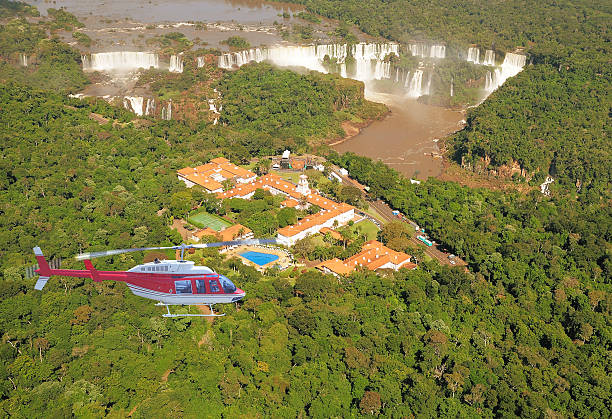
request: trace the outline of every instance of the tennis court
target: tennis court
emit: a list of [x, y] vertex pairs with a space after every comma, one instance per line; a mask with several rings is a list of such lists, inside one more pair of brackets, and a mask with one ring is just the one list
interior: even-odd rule
[[215, 215], [204, 212], [200, 212], [190, 216], [187, 221], [196, 226], [200, 228], [204, 228], [208, 227], [216, 231], [220, 231], [223, 230], [232, 224]]

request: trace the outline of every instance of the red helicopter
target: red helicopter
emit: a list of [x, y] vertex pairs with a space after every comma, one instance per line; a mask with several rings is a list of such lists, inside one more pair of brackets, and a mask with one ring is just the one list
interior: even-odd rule
[[[111, 250], [80, 254], [75, 259], [84, 261], [86, 270], [51, 269], [39, 246], [33, 248], [39, 267], [36, 271], [40, 276], [35, 286], [35, 290], [42, 290], [51, 276], [62, 276], [90, 278], [95, 282], [110, 281], [125, 282], [134, 295], [158, 301], [157, 305], [166, 306], [168, 313], [162, 317], [184, 317], [188, 316], [207, 317], [216, 317], [225, 315], [213, 312], [213, 304], [233, 303], [244, 298], [245, 292], [237, 287], [226, 277], [217, 273], [205, 266], [195, 266], [194, 262], [184, 260], [184, 251], [190, 249], [242, 245], [276, 244], [276, 239], [250, 239], [245, 240], [195, 244], [183, 244], [176, 246], [122, 249]], [[127, 271], [99, 271], [94, 268], [90, 259], [132, 252], [166, 249], [177, 249], [181, 251], [181, 260], [159, 260], [135, 266]], [[172, 314], [168, 308], [172, 305], [209, 305], [212, 314]]]

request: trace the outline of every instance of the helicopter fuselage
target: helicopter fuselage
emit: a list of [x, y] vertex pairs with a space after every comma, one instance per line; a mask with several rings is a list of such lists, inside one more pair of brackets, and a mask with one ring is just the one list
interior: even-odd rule
[[226, 277], [217, 273], [205, 266], [197, 266], [191, 261], [180, 261], [172, 260], [156, 261], [136, 266], [126, 271], [97, 271], [89, 259], [84, 261], [87, 270], [50, 269], [42, 253], [36, 255], [40, 267], [37, 271], [41, 277], [36, 289], [42, 289], [50, 276], [62, 276], [90, 278], [95, 282], [108, 281], [124, 282], [135, 295], [149, 299], [155, 300], [165, 305], [207, 305], [236, 302], [244, 298], [245, 292], [237, 287]]

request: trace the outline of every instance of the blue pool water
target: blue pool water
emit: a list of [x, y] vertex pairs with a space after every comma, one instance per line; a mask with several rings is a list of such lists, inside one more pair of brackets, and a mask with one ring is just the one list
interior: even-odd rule
[[273, 254], [257, 252], [253, 251], [247, 251], [239, 255], [250, 261], [257, 264], [257, 265], [262, 266], [279, 259], [279, 256]]

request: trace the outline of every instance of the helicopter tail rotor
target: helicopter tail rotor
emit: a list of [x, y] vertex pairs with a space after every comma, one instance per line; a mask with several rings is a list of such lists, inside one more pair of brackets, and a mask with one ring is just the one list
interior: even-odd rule
[[33, 250], [39, 266], [39, 269], [35, 271], [40, 275], [35, 285], [35, 290], [42, 290], [46, 284], [52, 274], [51, 269], [49, 265], [44, 256], [40, 247], [37, 246], [33, 248]]

